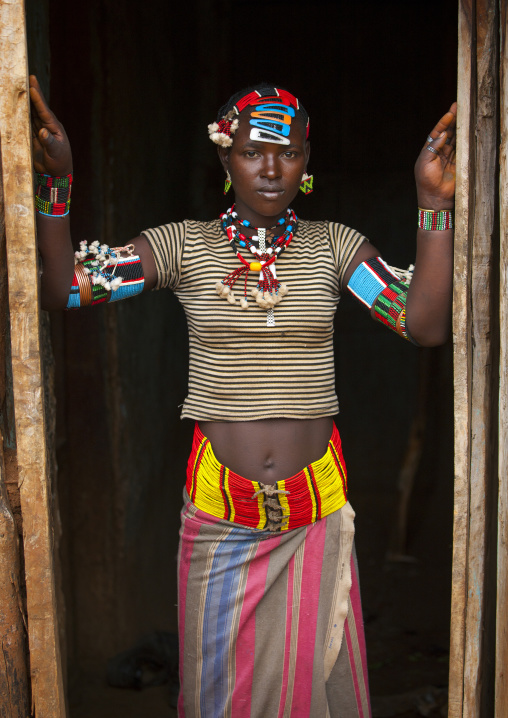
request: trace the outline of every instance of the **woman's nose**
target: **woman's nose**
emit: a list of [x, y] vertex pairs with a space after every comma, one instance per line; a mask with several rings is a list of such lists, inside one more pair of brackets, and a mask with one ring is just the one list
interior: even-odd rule
[[268, 178], [273, 179], [279, 177], [281, 173], [280, 166], [279, 162], [277, 157], [272, 155], [265, 155], [262, 171], [262, 175]]

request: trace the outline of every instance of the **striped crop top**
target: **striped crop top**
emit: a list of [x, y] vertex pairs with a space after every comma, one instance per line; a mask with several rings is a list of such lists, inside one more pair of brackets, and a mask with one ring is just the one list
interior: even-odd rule
[[[277, 262], [277, 277], [288, 286], [289, 292], [274, 309], [275, 326], [267, 327], [266, 310], [260, 308], [249, 294], [257, 282], [258, 275], [249, 274], [248, 287], [249, 310], [240, 309], [239, 302], [233, 305], [217, 295], [215, 285], [240, 265], [221, 228], [219, 220], [204, 222], [186, 220], [143, 231], [151, 246], [158, 273], [156, 289], [169, 287], [175, 292], [185, 311], [189, 334], [189, 392], [183, 406], [182, 417], [205, 421], [242, 421], [280, 417], [302, 419], [334, 415], [338, 410], [335, 382], [333, 347], [333, 319], [340, 297], [340, 285], [345, 272], [357, 249], [365, 239], [361, 234], [338, 223], [299, 221], [295, 237]], [[240, 295], [241, 278], [235, 288], [235, 294]]]

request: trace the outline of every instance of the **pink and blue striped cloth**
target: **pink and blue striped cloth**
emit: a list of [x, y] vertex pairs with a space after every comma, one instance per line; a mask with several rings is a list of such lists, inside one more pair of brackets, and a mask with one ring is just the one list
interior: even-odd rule
[[214, 517], [197, 509], [185, 496], [186, 502], [182, 514], [179, 572], [180, 692], [178, 718], [365, 718], [371, 717], [363, 624], [356, 562], [354, 556], [354, 513], [349, 504], [313, 524], [278, 534], [249, 528]]

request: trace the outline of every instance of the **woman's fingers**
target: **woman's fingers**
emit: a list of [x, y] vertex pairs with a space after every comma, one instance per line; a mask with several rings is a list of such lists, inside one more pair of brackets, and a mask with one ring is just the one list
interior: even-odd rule
[[55, 141], [53, 135], [43, 126], [38, 132], [37, 136], [42, 146], [49, 148]]
[[71, 149], [64, 129], [48, 105], [35, 76], [29, 76], [29, 89], [32, 107], [32, 126], [34, 157], [34, 164], [36, 171], [56, 176], [62, 176], [72, 172], [72, 158]]
[[50, 129], [51, 132], [56, 133], [60, 131], [61, 127], [56, 117], [49, 107], [47, 103], [37, 80], [35, 76], [30, 76], [29, 81], [29, 92], [33, 108], [35, 109], [34, 118], [35, 123], [42, 127], [43, 125]]
[[39, 122], [45, 125], [54, 127], [56, 131], [58, 127], [58, 121], [45, 102], [44, 98], [38, 90], [34, 88], [30, 88], [30, 97], [32, 105], [35, 110], [35, 116]]
[[[446, 131], [444, 130], [437, 136], [431, 142], [427, 141], [426, 145], [422, 153], [425, 163], [428, 163], [438, 161], [442, 152], [444, 152], [444, 147], [450, 147], [446, 145], [447, 135]], [[428, 140], [432, 137], [429, 134]]]
[[449, 145], [455, 139], [455, 130], [457, 106], [456, 102], [454, 102], [447, 113], [442, 117], [430, 132], [426, 142], [425, 147], [432, 141], [438, 138], [441, 133], [445, 130]]
[[445, 144], [448, 138], [444, 129], [437, 137], [430, 142], [427, 142], [425, 146], [421, 151], [416, 164], [417, 171], [417, 177], [422, 172], [426, 175], [430, 172], [437, 179], [442, 173], [445, 166], [452, 162], [455, 153], [454, 146]]
[[448, 203], [453, 202], [455, 186], [455, 140], [456, 104], [454, 103], [448, 112], [443, 115], [431, 131], [420, 153], [415, 166], [415, 175], [417, 183], [418, 194], [424, 202], [428, 202], [429, 207], [434, 206], [432, 202], [439, 206], [444, 202]]

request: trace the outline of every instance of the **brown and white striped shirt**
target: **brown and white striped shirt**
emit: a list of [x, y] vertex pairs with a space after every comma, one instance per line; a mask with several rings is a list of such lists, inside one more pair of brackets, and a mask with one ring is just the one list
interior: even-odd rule
[[[158, 273], [157, 289], [169, 287], [174, 291], [184, 308], [188, 323], [190, 348], [189, 393], [183, 405], [182, 417], [205, 421], [241, 421], [280, 417], [300, 419], [328, 416], [338, 412], [338, 403], [335, 388], [333, 345], [333, 318], [339, 301], [342, 278], [357, 249], [365, 239], [361, 234], [339, 223], [299, 221], [296, 234], [276, 263], [277, 278], [288, 286], [289, 292], [274, 309], [275, 326], [267, 327], [266, 310], [260, 308], [249, 294], [257, 283], [258, 273], [250, 273], [248, 283], [249, 310], [241, 309], [238, 302], [232, 305], [217, 295], [215, 285], [240, 265], [230, 246], [218, 220], [207, 222], [186, 220], [143, 231], [153, 251]], [[239, 298], [244, 281], [241, 277], [235, 287], [235, 296]]]

